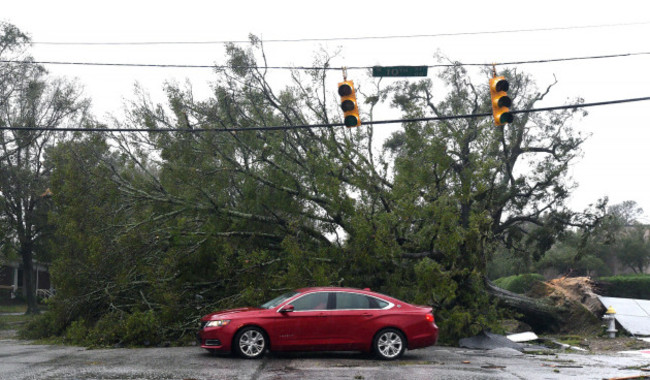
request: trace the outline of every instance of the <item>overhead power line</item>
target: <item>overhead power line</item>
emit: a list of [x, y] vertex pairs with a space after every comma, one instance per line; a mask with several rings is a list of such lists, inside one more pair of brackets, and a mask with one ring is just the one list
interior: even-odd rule
[[[0, 60], [0, 63], [25, 64], [59, 65], [93, 66], [125, 67], [139, 67], [162, 68], [208, 68], [212, 69], [219, 68], [227, 68], [230, 66], [208, 65], [173, 64], [151, 64], [129, 63], [117, 63], [95, 62], [84, 62], [62, 61], [33, 61], [11, 60]], [[234, 66], [234, 68], [255, 68], [252, 66]], [[289, 67], [274, 67], [285, 69]]]
[[[121, 132], [125, 133], [138, 132], [152, 132], [156, 133], [171, 132], [187, 132], [191, 133], [206, 132], [229, 132], [266, 131], [289, 130], [320, 128], [345, 127], [345, 123], [327, 123], [325, 124], [293, 125], [255, 127], [243, 128], [163, 128], [152, 129], [132, 128], [64, 128], [42, 127], [0, 127], [0, 130], [10, 130], [17, 131], [21, 130], [40, 131], [67, 132]], [[509, 110], [514, 114], [519, 114], [583, 108], [618, 104], [645, 101], [650, 100], [650, 97], [631, 98], [589, 103], [566, 105], [523, 110]], [[492, 113], [480, 113], [478, 114], [455, 115], [445, 116], [402, 119], [385, 120], [369, 122], [365, 122], [361, 125], [378, 125], [402, 123], [447, 120], [477, 118], [487, 117], [492, 116]]]
[[[634, 22], [632, 23], [622, 23], [590, 25], [557, 27], [535, 28], [488, 31], [463, 32], [428, 34], [377, 36], [343, 37], [317, 38], [283, 39], [274, 39], [262, 40], [263, 43], [287, 43], [310, 42], [346, 41], [369, 40], [403, 39], [463, 36], [501, 34], [554, 31], [607, 28], [626, 26], [648, 25], [650, 22]], [[214, 40], [212, 41], [144, 41], [122, 42], [70, 42], [48, 41], [37, 41], [31, 43], [41, 45], [63, 45], [104, 46], [152, 45], [200, 45], [234, 43], [237, 44], [246, 43], [250, 43], [250, 40]]]
[[[246, 69], [260, 69], [264, 70], [268, 69], [287, 70], [331, 70], [340, 71], [344, 67], [326, 67], [304, 66], [249, 66], [245, 65], [239, 66], [215, 65], [168, 64], [123, 63], [91, 62], [57, 61], [32, 61], [10, 60], [0, 60], [0, 63], [23, 64], [28, 63], [32, 64], [53, 65], [103, 66], [110, 67], [133, 67], [156, 68], [188, 68], [211, 69], [225, 69], [229, 68]], [[633, 53], [626, 53], [577, 57], [514, 61], [508, 61], [496, 63], [462, 63], [460, 62], [447, 64], [423, 65], [429, 68], [437, 68], [458, 66], [499, 66], [546, 63], [617, 58], [647, 55], [650, 55], [650, 52], [635, 52]], [[346, 70], [363, 70], [372, 69], [374, 66], [346, 66]]]

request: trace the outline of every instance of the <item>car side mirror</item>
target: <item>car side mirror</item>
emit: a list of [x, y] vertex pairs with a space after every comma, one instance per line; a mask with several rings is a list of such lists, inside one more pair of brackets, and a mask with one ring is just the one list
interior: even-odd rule
[[285, 306], [278, 311], [281, 313], [293, 312], [294, 310], [294, 306], [292, 305], [287, 305]]

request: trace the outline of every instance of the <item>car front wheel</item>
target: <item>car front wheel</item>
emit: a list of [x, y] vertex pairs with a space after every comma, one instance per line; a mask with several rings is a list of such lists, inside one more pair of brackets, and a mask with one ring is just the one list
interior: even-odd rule
[[405, 352], [405, 339], [402, 333], [395, 329], [383, 329], [375, 337], [373, 344], [375, 354], [380, 358], [386, 360], [391, 360], [399, 358]]
[[256, 327], [245, 327], [236, 334], [234, 341], [234, 348], [236, 352], [240, 357], [248, 359], [255, 359], [263, 356], [267, 345], [267, 341], [264, 332], [260, 329]]

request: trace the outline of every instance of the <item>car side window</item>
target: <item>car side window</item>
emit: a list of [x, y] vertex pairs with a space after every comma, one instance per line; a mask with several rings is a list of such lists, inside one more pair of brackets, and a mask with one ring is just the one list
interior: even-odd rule
[[369, 297], [370, 301], [370, 308], [373, 309], [383, 309], [389, 306], [390, 304], [389, 302], [378, 299], [377, 298]]
[[371, 297], [361, 294], [341, 292], [337, 293], [336, 300], [336, 309], [341, 310], [368, 309], [381, 309], [389, 305], [387, 302]]
[[295, 311], [322, 310], [326, 310], [328, 302], [328, 292], [320, 292], [308, 294], [293, 301], [291, 303], [294, 307]]

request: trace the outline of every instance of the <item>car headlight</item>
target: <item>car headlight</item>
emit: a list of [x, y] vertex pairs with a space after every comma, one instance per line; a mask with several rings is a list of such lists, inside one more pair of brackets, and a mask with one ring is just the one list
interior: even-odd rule
[[212, 321], [208, 321], [205, 326], [208, 327], [212, 327], [225, 326], [229, 324], [230, 322], [230, 320], [210, 320]]

